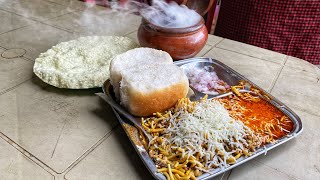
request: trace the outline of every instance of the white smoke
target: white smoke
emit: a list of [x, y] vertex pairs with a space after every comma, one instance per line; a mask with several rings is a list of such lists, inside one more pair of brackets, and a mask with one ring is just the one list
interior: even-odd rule
[[128, 13], [138, 13], [144, 18], [151, 23], [157, 26], [168, 28], [184, 28], [189, 27], [196, 24], [200, 21], [201, 17], [196, 11], [190, 9], [184, 5], [178, 5], [176, 2], [172, 1], [168, 3], [163, 0], [153, 0], [151, 6], [146, 4], [137, 2], [137, 1], [130, 0], [125, 3], [126, 4], [120, 5], [116, 2], [111, 2], [110, 5], [111, 9], [119, 11], [124, 11]]
[[188, 27], [194, 25], [200, 21], [201, 17], [198, 13], [193, 10], [191, 10], [187, 7], [183, 5], [179, 5], [175, 2], [173, 1], [169, 3], [164, 2], [166, 1], [160, 0], [154, 0], [152, 6], [147, 7], [140, 10], [140, 14], [146, 19], [153, 24], [156, 25], [163, 27], [170, 28], [183, 28]]

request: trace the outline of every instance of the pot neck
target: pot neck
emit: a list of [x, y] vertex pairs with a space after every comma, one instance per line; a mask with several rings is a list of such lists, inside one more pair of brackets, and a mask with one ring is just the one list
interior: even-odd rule
[[141, 24], [148, 27], [149, 28], [159, 32], [168, 33], [176, 34], [185, 33], [190, 33], [196, 31], [200, 29], [204, 26], [204, 20], [202, 17], [198, 23], [192, 26], [187, 27], [183, 28], [168, 28], [155, 25], [151, 23], [147, 20], [144, 18], [143, 17]]

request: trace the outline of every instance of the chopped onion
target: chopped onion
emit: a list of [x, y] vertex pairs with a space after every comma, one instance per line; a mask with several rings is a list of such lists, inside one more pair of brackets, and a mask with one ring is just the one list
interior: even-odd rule
[[220, 93], [218, 92], [224, 92], [231, 87], [227, 84], [227, 83], [220, 79], [219, 78], [214, 70], [212, 69], [209, 70], [210, 67], [205, 67], [204, 69], [196, 68], [189, 68], [187, 71], [187, 75], [189, 79], [190, 83], [190, 85], [196, 89], [197, 90], [201, 92], [213, 95], [218, 94]]

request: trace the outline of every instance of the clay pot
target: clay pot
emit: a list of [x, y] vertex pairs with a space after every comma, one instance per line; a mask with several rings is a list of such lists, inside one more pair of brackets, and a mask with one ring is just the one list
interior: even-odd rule
[[193, 57], [200, 52], [205, 45], [208, 37], [208, 33], [206, 28], [204, 24], [204, 20], [202, 19], [195, 25], [185, 28], [166, 28], [154, 25], [144, 19], [143, 19], [140, 25], [138, 32], [138, 38], [140, 45], [144, 47], [148, 47], [162, 50], [167, 52], [171, 55], [174, 60], [184, 59]]

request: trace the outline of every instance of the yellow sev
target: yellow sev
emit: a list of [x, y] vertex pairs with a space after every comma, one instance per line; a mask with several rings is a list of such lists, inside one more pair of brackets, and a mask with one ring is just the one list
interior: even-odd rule
[[[199, 102], [191, 102], [188, 98], [184, 98], [179, 100], [175, 106], [167, 111], [162, 113], [154, 113], [154, 116], [141, 120], [142, 126], [154, 137], [150, 144], [148, 149], [150, 157], [154, 159], [158, 168], [158, 171], [164, 174], [167, 179], [194, 179], [210, 169], [219, 167], [215, 164], [210, 165], [210, 167], [205, 165], [207, 160], [198, 153], [191, 154], [187, 154], [188, 150], [187, 147], [183, 148], [167, 143], [169, 134], [164, 131], [169, 127], [170, 123], [169, 119], [175, 118], [175, 121], [183, 121], [179, 115], [182, 112], [189, 113], [193, 112], [196, 104], [199, 103], [209, 101], [204, 99]], [[222, 152], [223, 151], [213, 152], [213, 154], [217, 154], [221, 160], [225, 158], [227, 164], [231, 164], [235, 163], [238, 158], [242, 155], [249, 156], [251, 151], [250, 149], [254, 149], [257, 145], [257, 139], [250, 140], [251, 144], [251, 148], [246, 148], [243, 150], [237, 150], [230, 146], [230, 155]], [[207, 148], [207, 144], [203, 144], [203, 148]], [[205, 134], [205, 139], [208, 139], [208, 134]], [[234, 153], [231, 153], [232, 149], [234, 149]], [[254, 138], [253, 136], [249, 138]]]
[[[215, 165], [208, 167], [204, 166], [206, 159], [200, 158], [200, 153], [191, 154], [187, 154], [188, 149], [179, 147], [175, 147], [167, 143], [167, 137], [171, 135], [164, 133], [170, 124], [168, 120], [175, 117], [176, 121], [184, 120], [179, 118], [179, 114], [182, 110], [191, 113], [198, 102], [191, 102], [187, 97], [179, 100], [174, 107], [162, 113], [157, 112], [151, 117], [141, 120], [142, 126], [154, 137], [148, 149], [150, 157], [155, 161], [158, 171], [164, 174], [167, 179], [195, 179], [203, 173], [211, 169], [219, 167]], [[219, 102], [228, 110], [231, 117], [238, 120], [242, 121], [245, 125], [249, 127], [256, 133], [260, 140], [255, 139], [252, 137], [254, 139], [248, 141], [252, 144], [243, 150], [237, 150], [233, 153], [228, 155], [222, 152], [212, 152], [222, 158], [226, 158], [227, 164], [233, 164], [242, 156], [250, 156], [255, 150], [255, 148], [265, 143], [271, 142], [292, 130], [291, 121], [278, 110], [271, 106], [270, 108], [265, 101], [260, 99], [259, 97], [248, 93], [240, 93], [237, 88], [244, 88], [241, 85], [230, 89], [235, 93], [227, 97], [218, 99]], [[261, 106], [268, 106], [266, 110], [262, 108], [264, 112], [272, 110], [271, 114], [275, 115], [274, 117], [266, 116], [263, 117], [251, 112], [258, 112]], [[200, 101], [208, 101], [204, 99]], [[207, 144], [203, 144], [204, 148]], [[259, 92], [257, 89], [255, 92]], [[261, 122], [258, 124], [255, 122]], [[207, 138], [207, 133], [205, 137]]]

